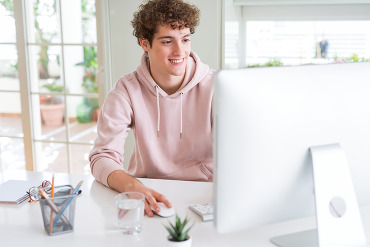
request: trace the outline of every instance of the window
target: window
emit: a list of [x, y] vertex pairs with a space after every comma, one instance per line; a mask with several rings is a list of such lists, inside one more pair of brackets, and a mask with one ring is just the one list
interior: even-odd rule
[[[4, 116], [5, 109], [11, 112], [5, 116], [15, 122], [26, 124], [26, 126], [13, 124], [10, 120], [6, 128], [17, 129], [16, 134], [27, 143], [25, 150], [32, 156], [29, 160], [23, 160], [17, 169], [24, 169], [42, 171], [85, 173], [89, 172], [88, 155], [96, 136], [96, 122], [99, 110], [99, 95], [105, 91], [99, 88], [96, 80], [98, 71], [97, 54], [98, 45], [97, 38], [95, 0], [46, 0], [14, 1], [14, 8], [12, 0], [0, 0], [0, 15], [5, 16], [13, 11], [17, 26], [17, 37], [22, 37], [16, 49], [15, 40], [0, 40], [0, 45], [12, 45], [15, 52], [11, 53], [11, 48], [2, 48], [8, 51], [8, 55], [0, 61], [6, 61], [7, 65], [0, 64], [4, 68], [8, 68], [6, 76], [0, 75], [0, 92], [10, 98], [10, 93], [21, 95], [22, 105], [16, 109], [9, 109], [17, 101], [13, 99], [1, 104], [0, 117]], [[20, 81], [21, 86], [15, 87], [16, 83], [12, 83], [12, 88], [6, 88], [3, 77], [17, 79], [9, 76], [13, 67], [17, 75], [17, 51], [25, 54], [24, 58], [20, 55], [18, 62], [26, 65], [19, 69], [19, 74], [26, 75]], [[11, 160], [9, 153], [14, 154], [14, 150], [4, 150], [0, 150], [3, 169], [14, 169], [14, 165], [8, 164], [4, 167], [4, 160]], [[0, 24], [1, 31], [9, 36], [15, 36], [15, 24], [13, 29]], [[6, 133], [0, 132], [0, 138], [9, 138]], [[7, 123], [2, 121], [2, 130]], [[21, 25], [23, 19], [26, 26]]]
[[370, 42], [370, 21], [247, 21], [246, 34], [247, 38], [246, 47], [247, 52], [246, 57], [246, 62], [247, 66], [262, 65], [277, 59], [284, 65], [319, 64], [326, 63], [330, 63], [354, 60], [365, 60], [370, 59], [370, 52], [369, 48]]
[[349, 1], [336, 5], [336, 1], [311, 4], [306, 1], [294, 1], [275, 3], [267, 0], [263, 2], [226, 0], [225, 23], [225, 33], [224, 68], [239, 68], [260, 66], [314, 64], [355, 61], [370, 61], [370, 18], [368, 14], [370, 10], [370, 4], [353, 3]]

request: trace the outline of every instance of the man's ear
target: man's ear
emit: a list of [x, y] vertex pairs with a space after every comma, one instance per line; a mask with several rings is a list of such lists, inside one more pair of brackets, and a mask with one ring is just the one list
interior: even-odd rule
[[146, 39], [141, 38], [140, 40], [140, 44], [143, 50], [147, 52], [148, 52], [150, 48], [150, 44], [148, 40]]

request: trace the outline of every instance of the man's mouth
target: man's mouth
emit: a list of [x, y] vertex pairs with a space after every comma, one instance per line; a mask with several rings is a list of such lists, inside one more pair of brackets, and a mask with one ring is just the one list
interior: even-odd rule
[[174, 64], [178, 64], [183, 62], [184, 60], [184, 58], [180, 59], [169, 59], [170, 62]]

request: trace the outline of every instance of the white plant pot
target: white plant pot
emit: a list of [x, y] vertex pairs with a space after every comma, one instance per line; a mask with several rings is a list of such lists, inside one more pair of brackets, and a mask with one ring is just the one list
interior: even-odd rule
[[168, 239], [167, 240], [167, 247], [191, 247], [192, 241], [192, 239], [189, 235], [189, 238], [187, 240], [179, 242], [171, 241]]

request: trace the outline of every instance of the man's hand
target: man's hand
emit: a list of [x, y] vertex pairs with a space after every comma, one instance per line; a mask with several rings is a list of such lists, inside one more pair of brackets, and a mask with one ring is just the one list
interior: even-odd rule
[[163, 202], [165, 206], [169, 208], [173, 206], [170, 203], [165, 196], [152, 189], [149, 188], [144, 185], [138, 180], [130, 175], [126, 171], [118, 170], [111, 173], [108, 177], [108, 183], [109, 187], [119, 192], [139, 192], [145, 195], [145, 211], [148, 216], [151, 217], [153, 216], [152, 208], [151, 210], [150, 205], [154, 208], [157, 213], [160, 209], [157, 202]]

